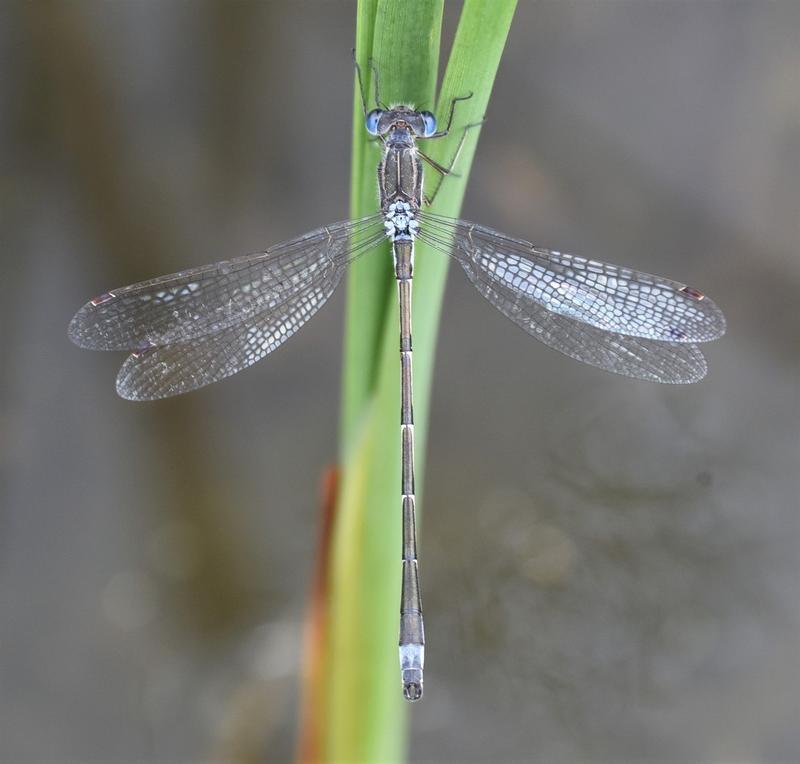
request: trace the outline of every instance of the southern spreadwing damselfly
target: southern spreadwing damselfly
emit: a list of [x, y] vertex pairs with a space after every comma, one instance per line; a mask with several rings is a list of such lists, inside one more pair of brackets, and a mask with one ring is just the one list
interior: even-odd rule
[[[456, 261], [481, 294], [508, 318], [541, 342], [575, 359], [618, 374], [661, 383], [693, 383], [703, 378], [708, 367], [697, 344], [719, 338], [726, 330], [722, 312], [703, 292], [672, 280], [539, 247], [475, 223], [443, 217], [426, 210], [430, 202], [423, 194], [423, 161], [445, 176], [453, 168], [440, 166], [419, 149], [418, 142], [448, 135], [459, 98], [452, 99], [446, 126], [440, 130], [433, 114], [404, 105], [388, 107], [381, 102], [376, 87], [376, 108], [368, 112], [363, 86], [361, 90], [366, 130], [383, 145], [383, 155], [378, 167], [380, 211], [361, 219], [335, 223], [257, 253], [156, 278], [106, 292], [83, 306], [69, 324], [69, 338], [84, 349], [130, 351], [116, 379], [118, 395], [131, 400], [152, 400], [185, 393], [225, 378], [259, 361], [293, 335], [330, 297], [351, 261], [374, 250], [386, 239], [390, 241], [400, 309], [402, 576], [399, 650], [404, 697], [412, 702], [422, 696], [425, 643], [416, 551], [411, 319], [414, 246], [417, 239]], [[465, 125], [459, 147], [471, 125]]]

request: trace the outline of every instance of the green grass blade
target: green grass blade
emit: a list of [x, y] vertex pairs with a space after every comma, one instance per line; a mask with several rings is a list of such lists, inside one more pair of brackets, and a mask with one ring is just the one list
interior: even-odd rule
[[[387, 104], [398, 102], [432, 104], [437, 74], [443, 0], [417, 0], [410, 2], [363, 0], [359, 3], [356, 51], [364, 82], [369, 110], [375, 107], [374, 73], [368, 62], [371, 56], [380, 75], [380, 99]], [[387, 243], [385, 258], [377, 254], [359, 260], [351, 266], [348, 278], [348, 288], [343, 389], [341, 444], [345, 451], [358, 425], [365, 403], [372, 395], [387, 309], [394, 298], [391, 260]], [[369, 142], [364, 126], [361, 98], [356, 81], [354, 97], [353, 159], [351, 177], [351, 217], [359, 218], [378, 210], [376, 169], [380, 158], [379, 142]]]
[[[352, 265], [348, 289], [341, 445], [342, 469], [331, 555], [329, 621], [325, 654], [326, 695], [321, 734], [323, 760], [392, 762], [403, 760], [405, 744], [405, 708], [400, 685], [397, 649], [401, 563], [398, 317], [389, 246]], [[374, 91], [367, 61], [371, 53], [379, 71], [382, 102], [412, 103], [430, 108], [434, 93], [441, 30], [442, 0], [363, 0], [358, 4], [357, 53], [373, 103]], [[434, 158], [447, 165], [460, 140], [459, 126], [482, 119], [517, 0], [466, 0], [435, 113], [443, 123], [452, 97], [473, 91], [474, 97], [458, 106], [451, 136], [424, 145]], [[417, 250], [414, 294], [415, 402], [418, 490], [421, 485], [436, 336], [449, 259], [420, 245]], [[367, 143], [359, 98], [356, 92], [352, 185], [352, 215], [361, 216], [377, 210], [375, 169], [380, 157], [377, 145]], [[479, 133], [478, 127], [469, 132], [457, 168], [460, 178], [448, 177], [437, 198], [434, 210], [442, 214], [458, 215]], [[430, 659], [444, 649], [428, 634]], [[426, 167], [426, 189], [434, 187], [439, 178]], [[425, 585], [424, 544], [421, 584]], [[429, 686], [436, 670], [429, 664]]]

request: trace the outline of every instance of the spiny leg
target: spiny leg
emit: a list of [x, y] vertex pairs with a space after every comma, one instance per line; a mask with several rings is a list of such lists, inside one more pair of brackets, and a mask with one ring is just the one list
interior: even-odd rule
[[425, 196], [424, 200], [427, 206], [432, 205], [442, 185], [444, 178], [450, 175], [457, 177], [459, 176], [452, 171], [457, 162], [464, 144], [468, 130], [481, 125], [485, 122], [485, 118], [477, 122], [468, 124], [464, 126], [456, 151], [448, 167], [446, 167], [436, 162], [420, 151], [420, 156], [435, 170], [442, 176], [431, 197]]
[[373, 73], [374, 79], [375, 100], [378, 107], [385, 110], [387, 107], [381, 100], [379, 96], [379, 73], [373, 58], [369, 57], [368, 63]]
[[363, 111], [365, 120], [368, 114], [366, 98], [361, 68], [356, 58], [356, 50], [354, 47], [352, 50], [353, 61], [356, 71]]
[[455, 111], [455, 107], [458, 102], [469, 100], [473, 97], [474, 94], [471, 90], [468, 95], [453, 97], [451, 100], [447, 124], [444, 130], [438, 131], [429, 136], [426, 136], [427, 139], [433, 139], [443, 137], [449, 134]]
[[[352, 52], [354, 65], [356, 69], [360, 95], [361, 99], [364, 116], [366, 119], [368, 112], [366, 93], [361, 68], [356, 58], [356, 51], [353, 47]], [[376, 105], [380, 108], [384, 109], [387, 107], [381, 101], [379, 97], [379, 76], [377, 68], [372, 57], [368, 58], [368, 64], [373, 74], [374, 80], [375, 97]]]
[[[465, 126], [454, 156], [448, 167], [446, 167], [432, 159], [423, 152], [419, 151], [420, 156], [435, 170], [442, 176], [442, 179], [447, 176], [453, 174], [453, 168], [458, 159], [465, 140], [467, 130], [478, 125], [482, 124], [484, 120], [479, 122], [470, 124]], [[444, 129], [436, 132], [429, 136], [420, 137], [420, 139], [432, 139], [446, 137], [450, 132], [457, 103], [471, 99], [474, 94], [471, 90], [467, 95], [460, 96], [456, 96], [451, 99], [448, 116], [447, 123]], [[432, 197], [423, 196], [425, 203], [429, 206], [432, 204], [441, 186], [442, 180], [436, 188]]]
[[[357, 73], [357, 77], [363, 112], [365, 121], [366, 121], [368, 115], [368, 111], [366, 99], [365, 89], [363, 81], [361, 68], [356, 58], [356, 53], [355, 49], [352, 49], [353, 61]], [[367, 143], [378, 143], [385, 144], [385, 138], [379, 135], [377, 136], [372, 136], [367, 139]], [[374, 71], [376, 71], [372, 63], [372, 59], [370, 58], [370, 64]], [[376, 81], [376, 99], [378, 93]]]

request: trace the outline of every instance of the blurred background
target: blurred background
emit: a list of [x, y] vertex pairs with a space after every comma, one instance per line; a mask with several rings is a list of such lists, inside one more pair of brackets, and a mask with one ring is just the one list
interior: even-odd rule
[[[728, 314], [728, 335], [706, 348], [711, 373], [700, 385], [678, 388], [635, 382], [580, 365], [534, 342], [487, 305], [459, 271], [449, 283], [437, 359], [421, 548], [429, 645], [426, 702], [410, 712], [418, 761], [702, 761], [793, 762], [800, 760], [798, 393], [800, 261], [800, 4], [792, 1], [520, 1], [476, 158], [463, 215], [539, 244], [674, 277], [708, 292]], [[336, 460], [343, 288], [319, 317], [265, 362], [225, 382], [184, 397], [151, 404], [124, 403], [113, 390], [121, 355], [84, 353], [66, 341], [66, 323], [84, 300], [111, 287], [258, 249], [347, 216], [355, 2], [57, 2], [4, 0], [0, 19], [0, 760], [288, 760], [295, 749], [302, 626], [319, 540], [321, 474]], [[460, 4], [447, 4], [445, 34], [451, 39]]]

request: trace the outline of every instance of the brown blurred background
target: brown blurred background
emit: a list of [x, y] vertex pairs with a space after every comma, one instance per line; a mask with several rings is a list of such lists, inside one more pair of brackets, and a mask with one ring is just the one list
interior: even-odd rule
[[[426, 700], [411, 712], [418, 761], [799, 761], [798, 558], [798, 297], [800, 289], [800, 3], [763, 1], [521, 0], [478, 150], [463, 216], [548, 246], [671, 276], [710, 292], [729, 317], [728, 336], [707, 348], [711, 374], [696, 387], [664, 387], [618, 378], [571, 361], [537, 344], [498, 315], [455, 270], [447, 296], [438, 352], [421, 549], [430, 645]], [[65, 339], [69, 317], [88, 297], [121, 284], [258, 249], [347, 215], [355, 2], [5, 2], [0, 5], [0, 617], [0, 756], [1, 760], [285, 760], [291, 757], [297, 721], [299, 640], [318, 536], [320, 474], [336, 457], [343, 288], [323, 314], [271, 358], [239, 376], [183, 398], [138, 406], [116, 398], [113, 381], [122, 356], [81, 352]], [[447, 6], [448, 40], [460, 6]]]

